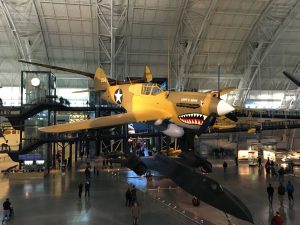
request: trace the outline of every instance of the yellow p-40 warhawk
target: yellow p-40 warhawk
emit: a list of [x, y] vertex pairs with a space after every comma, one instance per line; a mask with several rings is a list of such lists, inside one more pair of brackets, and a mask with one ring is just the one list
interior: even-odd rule
[[[220, 116], [224, 116], [232, 120], [238, 120], [231, 113], [235, 108], [219, 98], [220, 96], [231, 91], [232, 87], [214, 92], [171, 92], [162, 90], [158, 84], [153, 83], [149, 83], [152, 79], [152, 74], [146, 65], [143, 79], [121, 82], [109, 79], [101, 68], [97, 69], [95, 75], [90, 73], [37, 63], [22, 61], [20, 62], [29, 63], [39, 66], [80, 74], [94, 78], [94, 88], [86, 91], [100, 91], [102, 99], [121, 106], [126, 109], [126, 113], [96, 118], [72, 123], [56, 125], [40, 128], [40, 131], [50, 133], [56, 133], [76, 131], [86, 129], [95, 129], [112, 126], [127, 124], [135, 122], [152, 122], [158, 129], [168, 136], [177, 137], [181, 137], [184, 133], [184, 128], [198, 129], [200, 130], [213, 124], [216, 118]], [[186, 165], [190, 165], [195, 167], [200, 166], [208, 172], [212, 169], [211, 163], [200, 157], [196, 157], [194, 152], [185, 152], [182, 158], [186, 163], [179, 162], [158, 152], [154, 158], [138, 158], [135, 154], [129, 153], [126, 157], [126, 162], [127, 166], [139, 175], [144, 174], [147, 168], [158, 171], [169, 177], [177, 184], [185, 190], [193, 195], [225, 212], [246, 220], [253, 222], [251, 214], [247, 208], [234, 196], [216, 182]]]
[[[54, 133], [69, 132], [86, 129], [93, 129], [126, 124], [136, 122], [142, 122], [153, 121], [155, 126], [162, 132], [167, 135], [173, 137], [181, 137], [184, 133], [184, 128], [197, 129], [201, 126], [209, 126], [217, 116], [227, 116], [231, 119], [236, 120], [229, 114], [236, 109], [218, 97], [233, 90], [232, 88], [227, 88], [220, 90], [218, 96], [216, 92], [172, 92], [161, 89], [159, 85], [154, 83], [149, 83], [152, 80], [152, 75], [148, 66], [145, 66], [144, 74], [144, 78], [138, 81], [120, 82], [110, 80], [102, 69], [98, 68], [94, 76], [94, 89], [83, 91], [101, 91], [101, 98], [107, 101], [121, 106], [126, 109], [126, 113], [102, 117], [71, 123], [56, 125], [40, 128], [41, 132]], [[28, 63], [36, 65], [80, 74], [91, 77], [90, 73], [37, 63], [20, 60], [20, 62]], [[147, 83], [142, 83], [143, 80], [149, 82]]]

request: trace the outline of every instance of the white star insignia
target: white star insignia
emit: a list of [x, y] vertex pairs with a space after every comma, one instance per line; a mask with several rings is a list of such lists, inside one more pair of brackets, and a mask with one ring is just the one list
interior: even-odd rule
[[123, 94], [122, 94], [120, 89], [119, 88], [115, 94], [114, 93], [115, 97], [115, 101], [119, 104], [123, 103], [122, 102], [122, 98], [121, 100]]

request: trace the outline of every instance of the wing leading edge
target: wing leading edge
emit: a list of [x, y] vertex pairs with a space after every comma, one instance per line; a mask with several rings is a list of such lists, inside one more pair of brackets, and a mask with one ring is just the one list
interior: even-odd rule
[[56, 133], [69, 132], [87, 129], [94, 129], [98, 128], [105, 127], [120, 125], [137, 122], [154, 121], [154, 120], [171, 118], [170, 114], [162, 111], [154, 110], [142, 110], [144, 111], [133, 112], [118, 114], [110, 116], [100, 117], [93, 119], [86, 120], [78, 122], [62, 124], [45, 127], [39, 128], [40, 132], [52, 133]]

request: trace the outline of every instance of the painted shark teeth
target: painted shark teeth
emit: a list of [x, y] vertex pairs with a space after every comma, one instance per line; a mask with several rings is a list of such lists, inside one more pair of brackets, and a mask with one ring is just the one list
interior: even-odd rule
[[178, 116], [179, 120], [184, 123], [191, 125], [202, 125], [204, 121], [207, 117], [207, 116], [202, 114], [196, 113], [191, 113], [187, 114], [183, 114]]

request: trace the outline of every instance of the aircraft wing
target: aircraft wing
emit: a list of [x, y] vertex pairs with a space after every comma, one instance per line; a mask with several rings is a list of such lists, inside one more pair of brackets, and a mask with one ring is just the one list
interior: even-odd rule
[[137, 122], [154, 121], [154, 120], [171, 118], [171, 114], [158, 110], [151, 110], [147, 109], [147, 110], [125, 113], [102, 117], [71, 123], [62, 124], [45, 127], [39, 128], [40, 132], [52, 133], [56, 133], [69, 132], [88, 129], [94, 129], [98, 128], [105, 127], [120, 125]]

